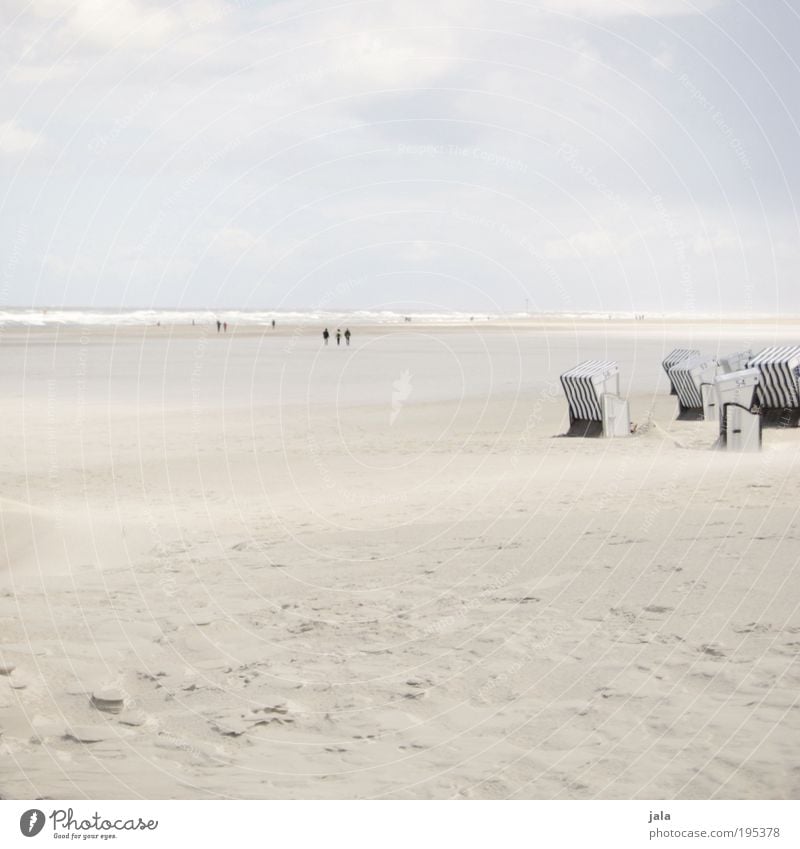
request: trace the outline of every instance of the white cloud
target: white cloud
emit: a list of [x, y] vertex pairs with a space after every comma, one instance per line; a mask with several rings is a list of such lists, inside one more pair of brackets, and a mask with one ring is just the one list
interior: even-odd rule
[[579, 16], [602, 17], [637, 15], [652, 17], [662, 17], [703, 14], [721, 5], [726, 0], [542, 0], [541, 6], [556, 12]]
[[123, 40], [138, 46], [156, 46], [162, 43], [173, 31], [177, 22], [175, 14], [167, 9], [151, 8], [131, 0], [80, 0], [73, 8], [69, 24], [75, 33], [104, 46], [111, 46]]
[[[789, 227], [775, 225], [779, 246], [771, 251], [773, 205], [783, 189], [758, 173], [766, 211], [760, 224], [740, 164], [727, 151], [721, 129], [695, 104], [677, 78], [685, 69], [718, 104], [755, 161], [761, 151], [751, 118], [693, 59], [683, 39], [696, 31], [718, 49], [721, 72], [735, 92], [746, 71], [737, 55], [725, 53], [728, 36], [696, 16], [722, 4], [719, 0], [534, 0], [503, 5], [487, 0], [380, 0], [352, 7], [310, 6], [300, 0], [260, 3], [243, 0], [21, 0], [4, 64], [10, 84], [6, 114], [21, 117], [0, 126], [0, 153], [19, 154], [41, 145], [62, 157], [51, 175], [31, 156], [25, 180], [14, 180], [12, 209], [30, 207], [46, 255], [52, 236], [58, 244], [44, 271], [55, 297], [62, 297], [63, 279], [96, 281], [91, 264], [76, 266], [70, 250], [95, 258], [108, 301], [129, 277], [133, 288], [150, 284], [163, 301], [186, 296], [199, 302], [225, 282], [225, 297], [240, 302], [298, 285], [295, 303], [314, 303], [330, 289], [329, 279], [368, 279], [374, 270], [399, 269], [400, 275], [379, 275], [379, 293], [406, 297], [406, 274], [441, 274], [441, 280], [488, 280], [499, 287], [495, 272], [466, 257], [469, 249], [496, 260], [523, 281], [538, 273], [554, 283], [543, 294], [543, 307], [562, 307], [567, 289], [577, 305], [590, 302], [597, 282], [624, 305], [628, 280], [640, 281], [641, 292], [685, 303], [685, 291], [676, 283], [691, 270], [699, 295], [716, 292], [717, 278], [736, 281], [779, 265], [789, 280], [797, 258]], [[453, 306], [466, 308], [469, 295], [450, 282]], [[440, 147], [431, 156], [403, 153], [408, 145]], [[645, 16], [672, 16], [673, 35]], [[651, 201], [656, 192], [665, 197], [662, 215]], [[758, 112], [764, 99], [752, 96], [746, 107]], [[752, 249], [740, 242], [739, 228], [754, 242]], [[369, 298], [366, 284], [351, 299]]]
[[599, 229], [592, 231], [578, 232], [566, 238], [548, 241], [545, 245], [544, 256], [550, 260], [573, 259], [579, 257], [590, 258], [614, 256], [624, 250], [630, 237], [619, 235], [613, 236], [607, 230]]
[[12, 67], [8, 73], [8, 80], [15, 83], [26, 84], [32, 84], [49, 83], [69, 76], [73, 71], [73, 67], [65, 62], [56, 65], [36, 64], [19, 64]]
[[162, 43], [175, 31], [179, 18], [174, 10], [134, 0], [37, 0], [36, 3], [18, 2], [17, 7], [49, 22], [53, 29], [69, 44], [79, 41], [101, 47], [113, 47], [124, 41], [126, 45], [133, 47], [155, 47]]
[[653, 67], [672, 72], [675, 64], [675, 58], [673, 52], [665, 47], [661, 52], [653, 56], [651, 60], [651, 63]]
[[735, 249], [740, 245], [740, 239], [733, 233], [725, 229], [719, 228], [715, 228], [711, 233], [698, 233], [691, 241], [691, 248], [694, 253], [699, 256], [706, 256], [722, 250]]
[[258, 238], [253, 234], [247, 230], [235, 227], [224, 227], [213, 236], [210, 245], [210, 249], [212, 253], [220, 255], [239, 254], [249, 251], [257, 244]]
[[15, 155], [28, 152], [41, 143], [41, 138], [38, 134], [23, 127], [15, 120], [11, 119], [0, 124], [0, 154], [9, 155]]
[[42, 266], [46, 273], [53, 275], [62, 282], [78, 283], [90, 286], [105, 273], [120, 271], [116, 263], [113, 269], [105, 267], [103, 257], [87, 256], [85, 252], [75, 253], [70, 254], [66, 252], [62, 254], [46, 254], [42, 259]]
[[198, 246], [202, 250], [207, 248], [208, 255], [226, 262], [243, 263], [263, 269], [283, 256], [289, 254], [300, 244], [299, 240], [289, 237], [278, 238], [268, 233], [257, 234], [247, 228], [228, 225], [207, 233]]

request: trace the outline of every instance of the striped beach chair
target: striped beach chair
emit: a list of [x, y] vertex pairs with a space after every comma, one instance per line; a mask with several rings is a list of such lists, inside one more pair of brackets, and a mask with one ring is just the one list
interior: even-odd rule
[[759, 451], [762, 444], [762, 425], [763, 421], [757, 402], [757, 394], [760, 381], [760, 371], [754, 368], [725, 373], [717, 376], [714, 381], [714, 389], [719, 417], [720, 435], [718, 445], [722, 448], [734, 451]]
[[704, 418], [704, 386], [711, 388], [718, 369], [718, 362], [715, 358], [697, 356], [679, 360], [667, 373], [678, 397], [679, 405], [678, 420], [700, 420]]
[[686, 349], [678, 348], [673, 350], [662, 360], [662, 365], [670, 381], [670, 394], [675, 395], [677, 394], [676, 388], [670, 376], [671, 369], [677, 364], [683, 360], [694, 357], [700, 357], [700, 351], [696, 349]]
[[757, 402], [767, 422], [784, 426], [797, 427], [800, 422], [800, 346], [772, 346], [764, 349], [751, 358], [747, 364], [749, 369], [757, 369], [759, 373], [759, 381], [756, 391]]
[[619, 368], [616, 362], [600, 360], [587, 360], [562, 374], [560, 379], [568, 403], [570, 424], [568, 436], [628, 436], [630, 432], [630, 416], [627, 402], [619, 397]]

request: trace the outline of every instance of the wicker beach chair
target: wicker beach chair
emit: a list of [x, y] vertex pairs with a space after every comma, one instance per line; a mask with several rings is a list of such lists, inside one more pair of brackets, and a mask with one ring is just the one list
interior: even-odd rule
[[628, 402], [619, 396], [619, 367], [614, 361], [588, 360], [563, 373], [560, 379], [568, 402], [570, 426], [567, 436], [598, 436], [615, 437], [628, 436], [630, 432], [630, 418]]
[[786, 427], [797, 427], [800, 422], [800, 346], [772, 346], [764, 349], [751, 358], [747, 364], [747, 368], [758, 370], [760, 379], [756, 391], [756, 398], [766, 423]]
[[679, 405], [678, 420], [702, 420], [704, 416], [704, 399], [703, 386], [711, 388], [718, 371], [718, 361], [712, 357], [698, 357], [683, 358], [671, 368], [668, 373], [672, 385], [678, 398]]
[[670, 394], [675, 395], [677, 392], [670, 376], [670, 370], [678, 363], [686, 359], [700, 356], [700, 351], [696, 349], [686, 349], [678, 348], [673, 350], [662, 360], [662, 365], [670, 381]]
[[756, 451], [761, 448], [763, 421], [757, 399], [761, 379], [761, 375], [758, 369], [754, 368], [725, 373], [717, 376], [714, 381], [714, 388], [720, 428], [719, 446], [734, 451]]

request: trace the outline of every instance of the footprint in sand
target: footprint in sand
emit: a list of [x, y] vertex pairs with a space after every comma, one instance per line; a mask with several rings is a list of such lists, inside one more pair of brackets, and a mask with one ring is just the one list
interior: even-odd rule
[[733, 628], [734, 633], [738, 634], [757, 633], [763, 634], [772, 632], [773, 628], [770, 624], [763, 624], [752, 622], [745, 625], [746, 626], [736, 627]]

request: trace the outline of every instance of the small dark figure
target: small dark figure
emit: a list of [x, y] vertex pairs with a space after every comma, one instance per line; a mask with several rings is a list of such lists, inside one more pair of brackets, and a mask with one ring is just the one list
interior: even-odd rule
[[344, 336], [346, 341], [346, 345], [349, 346], [350, 344], [351, 333], [348, 327], [345, 331]]
[[337, 328], [336, 335], [337, 346], [340, 345], [341, 339], [341, 330]]
[[274, 329], [276, 326], [276, 321], [273, 319], [271, 323], [272, 328]]
[[327, 347], [329, 340], [330, 334], [327, 328], [325, 328], [323, 332], [323, 335], [324, 343]]
[[220, 320], [217, 320], [216, 322], [217, 330], [218, 334], [220, 331], [222, 326]]
[[228, 326], [227, 322], [223, 322], [223, 328], [225, 333], [227, 333], [227, 330]]

